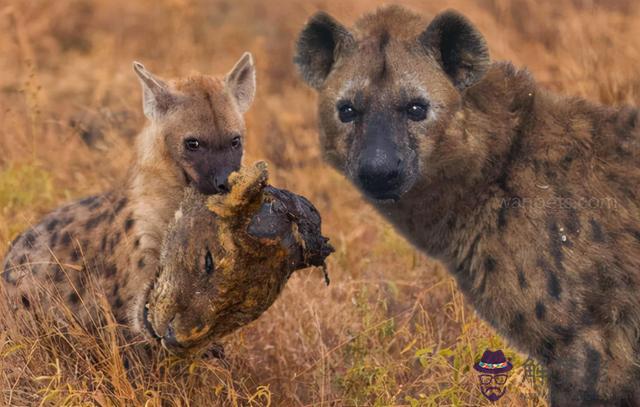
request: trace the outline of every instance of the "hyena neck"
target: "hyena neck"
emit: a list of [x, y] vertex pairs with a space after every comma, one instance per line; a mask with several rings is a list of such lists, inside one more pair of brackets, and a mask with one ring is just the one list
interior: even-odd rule
[[158, 258], [161, 244], [166, 227], [178, 208], [185, 186], [184, 177], [165, 147], [161, 135], [155, 127], [149, 126], [142, 131], [138, 138], [138, 145], [136, 163], [130, 179], [130, 200], [136, 220], [136, 236], [140, 242], [140, 249], [148, 254], [148, 261]]
[[511, 180], [522, 161], [521, 146], [535, 121], [535, 101], [537, 94], [535, 83], [527, 72], [515, 70], [511, 64], [496, 63], [489, 71], [484, 79], [463, 94], [461, 111], [451, 120], [447, 132], [466, 132], [483, 141], [485, 153], [476, 155], [459, 168], [443, 171], [441, 176], [419, 180], [414, 188], [396, 202], [374, 202], [375, 206], [393, 223], [410, 242], [431, 256], [454, 268], [478, 236], [484, 233], [492, 216], [488, 216], [502, 200], [512, 195]]
[[171, 155], [166, 146], [162, 135], [156, 127], [151, 125], [144, 129], [138, 137], [137, 154], [135, 165], [131, 178], [132, 197], [134, 201], [147, 203], [152, 207], [162, 212], [170, 211], [167, 216], [172, 217], [184, 190], [186, 183], [183, 173]]

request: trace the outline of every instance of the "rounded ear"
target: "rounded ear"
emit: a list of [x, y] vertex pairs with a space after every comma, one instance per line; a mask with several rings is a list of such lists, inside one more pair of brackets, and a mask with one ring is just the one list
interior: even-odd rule
[[296, 47], [296, 54], [293, 61], [298, 67], [304, 81], [316, 89], [320, 88], [329, 74], [337, 58], [342, 51], [352, 46], [355, 42], [353, 37], [349, 31], [332, 17], [324, 12], [317, 12], [309, 21], [298, 36]]
[[256, 87], [256, 78], [254, 61], [251, 53], [245, 52], [226, 76], [225, 81], [227, 86], [236, 100], [239, 109], [241, 113], [245, 113], [249, 108], [254, 99]]
[[485, 41], [482, 35], [467, 18], [455, 11], [449, 9], [435, 17], [424, 32], [420, 35], [419, 40], [429, 53], [435, 57], [457, 88], [462, 90], [474, 84], [484, 75], [490, 64], [489, 52]]
[[159, 118], [167, 112], [170, 108], [175, 99], [166, 83], [149, 72], [140, 62], [134, 61], [133, 68], [140, 80], [143, 91], [143, 111], [146, 117], [151, 120]]

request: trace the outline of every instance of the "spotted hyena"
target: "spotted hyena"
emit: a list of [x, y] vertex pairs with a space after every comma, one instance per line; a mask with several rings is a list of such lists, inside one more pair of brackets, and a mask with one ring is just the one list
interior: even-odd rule
[[397, 5], [365, 16], [350, 30], [325, 13], [315, 14], [298, 36], [296, 62], [305, 81], [319, 92], [320, 139], [326, 160], [345, 174], [390, 222], [419, 249], [443, 262], [455, 277], [461, 290], [480, 315], [516, 346], [534, 356], [549, 368], [552, 405], [640, 405], [640, 137], [638, 109], [630, 107], [608, 108], [577, 98], [562, 97], [539, 88], [529, 73], [506, 62], [492, 62], [483, 36], [466, 18], [454, 11], [445, 11], [429, 21]]
[[64, 206], [45, 216], [41, 222], [16, 238], [4, 259], [3, 278], [18, 307], [30, 307], [30, 287], [34, 281], [64, 297], [74, 314], [86, 320], [88, 313], [82, 298], [89, 278], [96, 279], [99, 286], [105, 293], [117, 319], [131, 326], [134, 332], [150, 333], [144, 329], [144, 306], [156, 272], [163, 236], [183, 197], [185, 187], [191, 185], [204, 195], [228, 192], [228, 174], [240, 168], [245, 128], [243, 116], [252, 102], [255, 90], [255, 71], [252, 56], [246, 52], [225, 77], [195, 75], [172, 81], [163, 81], [135, 62], [134, 69], [142, 84], [144, 113], [148, 119], [148, 124], [137, 137], [137, 154], [128, 183], [104, 194], [90, 197]]

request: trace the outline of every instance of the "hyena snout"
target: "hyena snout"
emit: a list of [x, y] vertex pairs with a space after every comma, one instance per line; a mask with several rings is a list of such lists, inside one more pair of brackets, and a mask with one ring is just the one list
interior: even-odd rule
[[229, 178], [230, 174], [238, 169], [234, 167], [227, 167], [220, 169], [216, 169], [212, 171], [208, 171], [200, 180], [203, 182], [197, 183], [197, 187], [200, 192], [206, 195], [221, 194], [225, 194], [230, 191]]
[[228, 193], [230, 191], [230, 187], [228, 179], [231, 171], [221, 174], [215, 174], [213, 177], [213, 184], [217, 193], [224, 194]]
[[161, 329], [158, 335], [163, 346], [171, 352], [179, 354], [186, 351], [199, 343], [202, 338], [209, 332], [209, 328], [203, 321], [196, 317], [191, 315], [186, 310], [175, 314]]
[[371, 148], [363, 151], [358, 162], [357, 173], [358, 182], [365, 193], [376, 199], [394, 199], [399, 197], [399, 192], [404, 182], [404, 161], [394, 149], [375, 148]]
[[173, 321], [170, 321], [162, 337], [162, 341], [165, 346], [171, 349], [177, 348], [181, 348], [182, 346], [178, 340], [177, 341], [175, 330], [173, 326]]

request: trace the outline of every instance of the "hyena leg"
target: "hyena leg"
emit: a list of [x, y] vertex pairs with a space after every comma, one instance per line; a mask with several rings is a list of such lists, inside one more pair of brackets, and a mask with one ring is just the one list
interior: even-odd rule
[[628, 380], [622, 381], [618, 379], [623, 375], [632, 376], [634, 374], [624, 374], [628, 369], [621, 368], [620, 364], [612, 358], [602, 344], [598, 341], [588, 341], [577, 338], [572, 344], [558, 351], [556, 358], [549, 366], [549, 385], [550, 403], [552, 407], [579, 406], [632, 406], [639, 405], [632, 401], [634, 397]]

